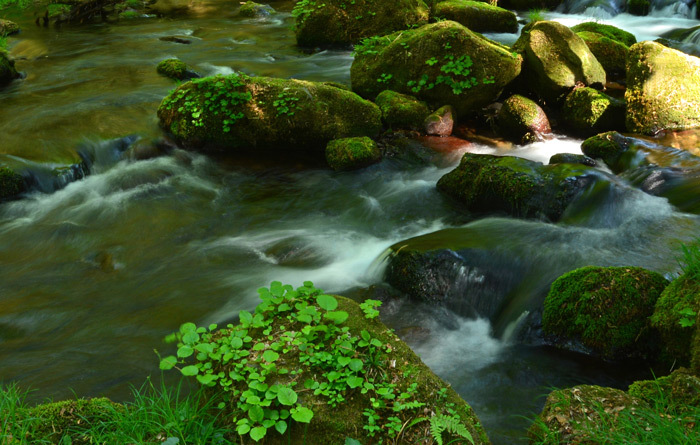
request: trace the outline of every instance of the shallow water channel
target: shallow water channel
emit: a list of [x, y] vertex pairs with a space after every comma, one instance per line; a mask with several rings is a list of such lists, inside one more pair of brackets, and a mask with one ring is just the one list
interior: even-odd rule
[[[72, 27], [36, 27], [30, 14], [9, 17], [24, 25], [20, 36], [10, 39], [10, 50], [26, 77], [0, 92], [0, 142], [15, 152], [89, 150], [97, 155], [91, 176], [50, 194], [34, 193], [22, 200], [0, 204], [0, 381], [17, 381], [36, 390], [35, 399], [104, 395], [121, 400], [148, 375], [159, 375], [154, 348], [168, 352], [161, 339], [187, 320], [202, 323], [223, 321], [256, 304], [256, 289], [274, 280], [298, 285], [307, 279], [330, 292], [358, 294], [362, 288], [382, 283], [383, 259], [389, 246], [406, 239], [448, 228], [463, 228], [460, 236], [469, 236], [508, 261], [494, 260], [490, 266], [497, 273], [508, 273], [517, 264], [529, 264], [531, 273], [546, 274], [587, 264], [644, 266], [671, 276], [677, 269], [678, 242], [691, 240], [700, 229], [699, 217], [678, 212], [666, 200], [632, 190], [609, 199], [572, 223], [551, 224], [502, 218], [471, 219], [436, 192], [435, 182], [455, 165], [459, 156], [433, 154], [391, 158], [362, 171], [345, 173], [274, 162], [223, 162], [204, 155], [183, 153], [141, 161], [122, 160], [113, 139], [133, 135], [150, 140], [159, 136], [155, 112], [160, 101], [176, 84], [154, 72], [158, 61], [175, 55], [205, 75], [242, 71], [251, 74], [349, 83], [350, 51], [328, 51], [306, 54], [295, 48], [289, 2], [273, 3], [282, 14], [263, 20], [237, 18], [230, 2], [205, 2], [188, 17]], [[510, 339], [508, 324], [520, 316], [516, 310], [496, 336], [489, 321], [467, 319], [444, 309], [395, 300], [383, 308], [383, 316], [477, 411], [494, 443], [512, 443], [522, 436], [531, 415], [540, 410], [549, 387], [591, 383], [624, 387], [631, 378], [649, 375], [642, 369], [635, 372], [542, 347], [524, 346]], [[579, 152], [580, 141], [561, 138], [500, 153], [544, 161], [557, 152]], [[657, 18], [616, 17], [610, 21], [647, 39]], [[541, 298], [525, 280], [514, 300]], [[677, 17], [662, 26], [691, 27], [699, 22]], [[586, 17], [554, 13], [550, 16], [569, 25]], [[192, 41], [187, 45], [158, 40], [164, 36], [178, 36]], [[491, 154], [496, 150], [476, 144], [471, 150]]]

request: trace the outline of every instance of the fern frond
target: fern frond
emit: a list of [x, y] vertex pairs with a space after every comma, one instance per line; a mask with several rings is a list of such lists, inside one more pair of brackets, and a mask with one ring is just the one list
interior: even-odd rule
[[473, 437], [461, 421], [460, 417], [457, 415], [448, 416], [443, 414], [437, 414], [430, 419], [431, 434], [437, 445], [443, 445], [442, 433], [446, 431], [451, 434], [456, 435], [467, 440], [474, 445]]

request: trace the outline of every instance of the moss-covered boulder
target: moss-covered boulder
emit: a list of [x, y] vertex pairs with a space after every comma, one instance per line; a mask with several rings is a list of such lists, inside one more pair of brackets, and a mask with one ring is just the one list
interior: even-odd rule
[[[32, 438], [45, 440], [49, 439], [53, 443], [74, 443], [78, 444], [89, 443], [83, 436], [80, 431], [87, 431], [92, 426], [97, 424], [104, 425], [109, 425], [113, 419], [112, 413], [116, 410], [124, 409], [121, 405], [115, 403], [106, 398], [96, 398], [92, 399], [83, 399], [71, 400], [42, 404], [19, 413], [24, 419], [32, 419], [32, 428], [29, 432], [29, 443], [41, 443], [32, 441]], [[69, 437], [73, 441], [66, 441], [63, 437]]]
[[538, 21], [530, 24], [524, 28], [519, 38], [512, 48], [523, 55], [524, 60], [522, 76], [524, 85], [534, 90], [539, 96], [548, 101], [555, 101], [565, 95], [578, 84], [600, 89], [605, 85], [606, 81], [605, 71], [583, 40], [567, 27], [556, 22], [550, 21]]
[[421, 0], [299, 0], [292, 11], [295, 18], [295, 31], [297, 44], [301, 46], [329, 46], [348, 45], [359, 42], [363, 38], [386, 34], [396, 31], [427, 23], [429, 18], [429, 7]]
[[381, 161], [381, 152], [375, 141], [367, 137], [348, 138], [338, 139], [328, 142], [325, 153], [328, 165], [336, 171], [353, 170], [362, 168]]
[[[689, 364], [692, 356], [691, 348], [693, 336], [698, 331], [694, 316], [689, 316], [686, 311], [700, 312], [700, 281], [690, 276], [684, 275], [675, 280], [665, 289], [656, 303], [655, 309], [651, 319], [651, 325], [661, 333], [666, 360], [670, 362], [676, 361], [683, 366]], [[681, 323], [682, 318], [693, 322], [691, 323]]]
[[425, 119], [430, 114], [430, 110], [425, 102], [419, 100], [412, 96], [395, 92], [390, 90], [384, 90], [376, 98], [375, 102], [380, 108], [382, 115], [382, 120], [387, 127], [394, 129], [401, 129], [420, 130]]
[[254, 18], [267, 17], [275, 13], [275, 11], [270, 5], [257, 3], [252, 1], [248, 1], [243, 3], [238, 11], [238, 15], [242, 17]]
[[610, 39], [621, 43], [628, 47], [631, 46], [637, 42], [636, 37], [631, 33], [611, 25], [604, 24], [597, 22], [583, 22], [572, 27], [571, 30], [577, 33], [586, 32], [595, 33], [606, 37]]
[[649, 328], [648, 317], [652, 315], [657, 300], [669, 282], [658, 273], [635, 267], [602, 267], [588, 266], [566, 273], [554, 281], [545, 300], [542, 320], [544, 333], [554, 337], [555, 344], [564, 345], [572, 340], [579, 343], [590, 352], [605, 359], [617, 359], [640, 356], [645, 357], [654, 352], [652, 332]]
[[624, 80], [626, 75], [626, 60], [629, 53], [629, 47], [618, 41], [609, 38], [604, 35], [592, 32], [585, 31], [577, 32], [577, 34], [587, 45], [593, 54], [603, 67], [606, 73], [607, 80]]
[[328, 142], [339, 138], [377, 135], [381, 129], [381, 112], [377, 106], [351, 92], [331, 84], [296, 80], [256, 77], [234, 74], [229, 76], [220, 76], [197, 79], [181, 85], [166, 97], [161, 104], [158, 111], [161, 126], [173, 135], [176, 140], [186, 148], [207, 150], [248, 151], [270, 149], [295, 149], [309, 153], [322, 155]]
[[167, 77], [177, 80], [183, 80], [201, 77], [197, 73], [190, 69], [185, 63], [178, 59], [170, 58], [172, 59], [165, 59], [158, 64], [156, 69], [158, 73]]
[[676, 370], [670, 375], [650, 380], [637, 381], [630, 385], [628, 391], [629, 395], [644, 401], [653, 406], [659, 399], [659, 394], [662, 394], [666, 406], [675, 412], [681, 413], [692, 407], [700, 407], [700, 378], [684, 367]]
[[19, 33], [20, 29], [19, 25], [14, 22], [10, 21], [11, 20], [0, 19], [0, 37], [3, 37]]
[[582, 143], [581, 150], [585, 155], [595, 159], [601, 159], [616, 174], [639, 165], [640, 161], [633, 150], [629, 150], [632, 145], [632, 140], [615, 131], [598, 134], [587, 139]]
[[566, 164], [546, 165], [518, 157], [484, 155], [467, 153], [463, 157], [458, 167], [441, 178], [437, 184], [438, 190], [455, 199], [466, 206], [468, 210], [481, 213], [505, 213], [513, 216], [531, 218], [543, 218], [555, 221], [559, 219], [568, 205], [588, 186], [599, 177], [596, 170], [580, 165]]
[[438, 18], [455, 21], [476, 32], [490, 32], [513, 33], [517, 32], [518, 28], [517, 18], [516, 14], [506, 9], [485, 2], [466, 0], [446, 0], [438, 3], [433, 7], [433, 17]]
[[[469, 406], [455, 391], [432, 372], [410, 348], [379, 320], [377, 311], [344, 297], [327, 295], [307, 282], [298, 289], [272, 282], [270, 289], [260, 290], [262, 301], [253, 313], [241, 311], [239, 323], [220, 330], [195, 327], [191, 322], [180, 329], [179, 355], [186, 358], [197, 345], [212, 352], [198, 355], [199, 364], [187, 366], [189, 371], [196, 367], [199, 382], [208, 382], [224, 401], [222, 422], [231, 422], [232, 442], [250, 444], [264, 436], [266, 445], [345, 444], [348, 437], [363, 443], [417, 443], [430, 436], [430, 419], [436, 415], [454, 424], [463, 437], [470, 437], [476, 445], [490, 443], [482, 426]], [[460, 437], [443, 430], [441, 437], [445, 444]], [[164, 362], [177, 359], [169, 356]]]
[[627, 90], [625, 96], [627, 107], [627, 130], [635, 133], [652, 135], [662, 130], [680, 130], [700, 127], [700, 58], [690, 56], [655, 42], [645, 41], [631, 46], [627, 67]]
[[4, 86], [8, 84], [13, 80], [19, 77], [19, 75], [15, 68], [14, 60], [10, 58], [8, 54], [4, 50], [0, 49], [0, 87]]
[[451, 105], [459, 116], [465, 116], [496, 100], [502, 91], [520, 72], [521, 58], [513, 53], [506, 47], [486, 39], [454, 21], [443, 21], [416, 29], [365, 40], [361, 45], [356, 46], [356, 55], [351, 68], [352, 89], [365, 98], [375, 98], [382, 90], [389, 89], [406, 94], [412, 94], [434, 106]]
[[564, 125], [577, 135], [582, 136], [590, 136], [602, 132], [613, 130], [625, 131], [625, 102], [614, 98], [592, 88], [585, 87], [575, 89], [566, 96], [561, 112], [561, 117]]
[[536, 141], [542, 139], [541, 135], [551, 133], [551, 127], [547, 116], [543, 109], [536, 103], [529, 99], [519, 95], [514, 95], [505, 100], [497, 115], [497, 123], [501, 134], [517, 143], [527, 143]]
[[[567, 444], [593, 444], [600, 443], [597, 438], [593, 438], [592, 434], [601, 430], [612, 431], [618, 428], [617, 421], [622, 412], [646, 406], [644, 402], [618, 389], [589, 385], [581, 385], [575, 387], [552, 391], [547, 397], [544, 408], [528, 431], [530, 442], [544, 445]], [[601, 413], [605, 413], [605, 422], [602, 422]]]
[[455, 120], [457, 118], [453, 108], [449, 104], [436, 110], [425, 118], [423, 125], [426, 134], [434, 136], [451, 136], [453, 129]]

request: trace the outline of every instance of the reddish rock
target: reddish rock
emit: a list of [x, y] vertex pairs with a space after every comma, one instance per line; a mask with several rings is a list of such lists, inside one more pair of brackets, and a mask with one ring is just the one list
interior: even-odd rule
[[424, 127], [427, 134], [435, 136], [451, 136], [454, 124], [454, 112], [451, 106], [447, 105], [440, 108], [426, 118], [424, 122]]

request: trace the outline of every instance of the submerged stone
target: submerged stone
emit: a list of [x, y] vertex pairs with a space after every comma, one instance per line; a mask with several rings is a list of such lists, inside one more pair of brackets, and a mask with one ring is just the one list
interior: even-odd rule
[[231, 152], [281, 149], [322, 155], [327, 143], [334, 139], [361, 136], [376, 136], [381, 129], [381, 112], [377, 106], [351, 92], [327, 83], [248, 76], [234, 74], [229, 76], [220, 76], [197, 79], [181, 85], [162, 101], [158, 111], [161, 126], [172, 134], [176, 140], [186, 148], [205, 150], [222, 150]]
[[588, 266], [566, 273], [554, 281], [545, 300], [542, 320], [544, 333], [551, 336], [556, 345], [566, 347], [570, 341], [578, 342], [590, 352], [605, 359], [622, 359], [630, 357], [647, 357], [655, 353], [654, 337], [649, 328], [648, 318], [654, 311], [654, 305], [668, 283], [662, 275], [639, 267], [604, 267]]
[[559, 153], [550, 157], [549, 164], [557, 164], [561, 163], [578, 164], [594, 167], [597, 165], [596, 160], [587, 156], [569, 153]]
[[171, 58], [160, 61], [156, 68], [158, 73], [167, 77], [177, 80], [182, 80], [201, 77], [197, 73], [191, 70], [185, 63], [178, 59]]
[[538, 21], [524, 27], [520, 37], [513, 47], [515, 51], [522, 54], [524, 59], [522, 76], [526, 86], [531, 88], [542, 98], [549, 101], [556, 101], [580, 83], [594, 88], [602, 89], [606, 82], [605, 71], [583, 40], [567, 27], [556, 22], [550, 21]]
[[14, 34], [19, 33], [20, 29], [19, 25], [14, 22], [10, 21], [11, 20], [0, 19], [0, 37], [8, 36]]
[[242, 17], [247, 17], [251, 18], [260, 17], [268, 17], [276, 12], [270, 5], [257, 3], [252, 1], [247, 1], [241, 5], [238, 14]]
[[627, 116], [626, 123], [628, 131], [641, 134], [653, 135], [662, 130], [680, 130], [700, 127], [700, 59], [654, 42], [645, 41], [631, 46], [628, 60], [627, 89], [625, 96], [627, 107]]
[[433, 8], [433, 17], [452, 20], [461, 24], [473, 31], [478, 32], [515, 33], [518, 29], [517, 17], [516, 14], [508, 10], [485, 2], [465, 0], [447, 0], [439, 1]]
[[363, 38], [386, 34], [396, 31], [427, 23], [429, 16], [429, 7], [421, 0], [301, 0], [296, 3], [293, 12], [295, 19], [295, 32], [298, 46], [321, 46], [348, 45], [359, 42]]
[[503, 90], [520, 72], [521, 58], [511, 52], [509, 48], [491, 41], [453, 21], [443, 21], [416, 29], [404, 31], [385, 36], [367, 39], [355, 47], [356, 55], [351, 68], [352, 89], [365, 98], [374, 98], [383, 90], [388, 89], [405, 94], [410, 94], [435, 106], [451, 105], [459, 116], [464, 116], [495, 101]]

